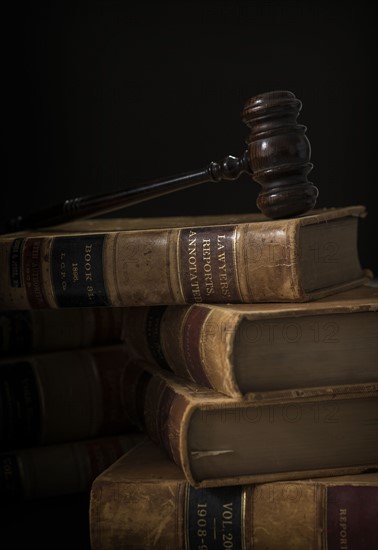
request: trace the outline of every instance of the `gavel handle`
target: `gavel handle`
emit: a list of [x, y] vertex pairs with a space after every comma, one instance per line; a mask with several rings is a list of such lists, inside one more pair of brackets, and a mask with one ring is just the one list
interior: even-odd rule
[[247, 151], [239, 158], [230, 155], [218, 162], [211, 162], [206, 168], [166, 179], [161, 179], [139, 186], [117, 191], [92, 195], [65, 200], [64, 202], [23, 217], [19, 216], [8, 221], [5, 225], [3, 232], [14, 232], [22, 230], [47, 227], [82, 218], [89, 218], [127, 207], [141, 202], [206, 182], [237, 179], [243, 173], [251, 173]]

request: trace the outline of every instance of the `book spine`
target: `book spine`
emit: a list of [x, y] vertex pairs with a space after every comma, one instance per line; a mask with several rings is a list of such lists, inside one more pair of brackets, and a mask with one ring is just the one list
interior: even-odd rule
[[125, 412], [122, 391], [122, 383], [127, 358], [123, 349], [116, 346], [112, 348], [64, 351], [43, 354], [10, 360], [3, 360], [0, 364], [1, 429], [0, 434], [0, 448], [6, 449], [90, 438], [99, 436], [123, 433], [135, 429], [131, 424]]
[[89, 491], [94, 479], [121, 456], [142, 439], [142, 435], [136, 434], [119, 435], [56, 445], [47, 445], [8, 451], [0, 453], [0, 493], [2, 502], [27, 500]]
[[[294, 479], [298, 475], [292, 469], [260, 473], [255, 471], [251, 473], [224, 475], [221, 467], [217, 471], [216, 462], [210, 459], [220, 451], [198, 451], [190, 445], [194, 433], [201, 428], [203, 434], [208, 430], [219, 433], [222, 423], [225, 431], [227, 418], [232, 418], [236, 426], [243, 418], [252, 425], [256, 422], [263, 423], [268, 433], [277, 411], [282, 420], [286, 417], [283, 411], [294, 406], [301, 418], [304, 410], [303, 421], [305, 417], [312, 419], [314, 410], [320, 410], [327, 417], [329, 411], [327, 407], [331, 400], [339, 419], [348, 418], [349, 405], [348, 401], [353, 399], [370, 398], [376, 400], [377, 394], [377, 383], [329, 387], [326, 392], [323, 388], [313, 388], [293, 393], [289, 391], [260, 393], [257, 399], [243, 400], [232, 398], [182, 379], [146, 363], [141, 361], [131, 360], [127, 370], [127, 377], [133, 380], [132, 384], [124, 383], [125, 403], [130, 403], [139, 428], [147, 434], [153, 442], [163, 449], [170, 458], [181, 470], [188, 482], [196, 488], [232, 485]], [[301, 477], [312, 478], [361, 472], [376, 465], [376, 457], [372, 448], [371, 456], [366, 459], [367, 463], [338, 465], [325, 464], [316, 468], [301, 469]], [[346, 438], [350, 435], [349, 423], [344, 422]], [[205, 465], [209, 468], [205, 471], [198, 472]], [[292, 438], [294, 433], [292, 427], [290, 431]], [[210, 419], [217, 417], [213, 424]], [[138, 393], [135, 388], [142, 389]]]
[[11, 356], [68, 349], [74, 349], [121, 343], [124, 339], [124, 326], [125, 308], [72, 308], [58, 310], [52, 309], [30, 310], [9, 310], [0, 312], [0, 350], [4, 356]]
[[208, 388], [214, 389], [232, 397], [241, 397], [242, 393], [236, 381], [233, 363], [233, 349], [238, 337], [238, 326], [241, 318], [227, 311], [204, 306], [193, 305], [179, 307], [159, 306], [130, 308], [127, 314], [125, 323], [128, 336], [126, 345], [130, 353], [159, 367], [173, 372], [179, 376]]
[[162, 305], [192, 303], [221, 303], [275, 300], [280, 301], [304, 300], [305, 296], [299, 282], [295, 256], [284, 263], [278, 255], [272, 260], [267, 257], [264, 245], [268, 233], [275, 246], [285, 251], [295, 250], [298, 223], [293, 218], [272, 226], [253, 223], [203, 227], [162, 229], [143, 231], [118, 231], [104, 233], [51, 236], [34, 236], [6, 237], [1, 240], [0, 263], [1, 281], [0, 307], [4, 309], [32, 309], [78, 307]]
[[260, 484], [255, 486], [238, 486], [196, 489], [180, 481], [171, 480], [152, 483], [113, 482], [99, 479], [92, 487], [90, 505], [90, 529], [92, 550], [109, 550], [124, 543], [129, 550], [160, 548], [171, 550], [182, 548], [186, 550], [206, 550], [220, 548], [251, 550], [301, 550], [305, 548], [337, 550], [355, 547], [361, 550], [369, 550], [377, 546], [378, 536], [376, 526], [378, 485], [372, 485], [288, 482]]
[[190, 467], [186, 452], [185, 440], [188, 421], [188, 414], [190, 410], [190, 400], [167, 383], [164, 377], [148, 369], [145, 363], [131, 360], [128, 366], [124, 387], [126, 409], [128, 416], [140, 430], [147, 434], [151, 440], [163, 449], [178, 466], [182, 469], [189, 479], [191, 478]]

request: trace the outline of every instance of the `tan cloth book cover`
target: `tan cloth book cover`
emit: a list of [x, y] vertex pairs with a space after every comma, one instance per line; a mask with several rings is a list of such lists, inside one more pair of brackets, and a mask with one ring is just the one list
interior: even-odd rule
[[247, 396], [255, 392], [378, 381], [378, 288], [365, 285], [308, 303], [266, 304], [198, 304], [187, 306], [135, 307], [125, 309], [125, 345], [135, 356], [171, 371], [184, 378], [234, 397]]
[[151, 365], [131, 360], [126, 370], [123, 389], [129, 417], [180, 466], [189, 483], [197, 487], [228, 485], [324, 476], [357, 472], [378, 465], [378, 382], [267, 392], [261, 392], [250, 399], [233, 398], [191, 382]]
[[92, 550], [156, 550], [201, 550], [227, 548], [238, 550], [337, 550], [351, 548], [370, 550], [377, 547], [378, 537], [376, 522], [378, 511], [378, 473], [370, 473], [303, 480], [201, 489], [196, 489], [188, 484], [179, 468], [168, 459], [161, 450], [149, 440], [127, 453], [95, 479], [91, 488], [89, 519]]
[[4, 235], [0, 239], [0, 308], [5, 309], [32, 309], [78, 307], [164, 305], [194, 303], [304, 302], [320, 298], [361, 284], [372, 276], [367, 266], [361, 266], [358, 251], [358, 222], [367, 215], [365, 207], [357, 206], [319, 210], [296, 218], [271, 221], [262, 215], [210, 217], [206, 221], [197, 217], [148, 220], [85, 220], [47, 230]]

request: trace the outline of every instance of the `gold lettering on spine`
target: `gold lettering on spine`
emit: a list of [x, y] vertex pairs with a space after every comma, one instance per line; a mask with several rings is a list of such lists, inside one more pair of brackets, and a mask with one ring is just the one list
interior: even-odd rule
[[208, 239], [203, 239], [202, 245], [202, 249], [203, 253], [202, 253], [204, 276], [206, 295], [208, 297], [214, 294], [214, 286], [212, 270], [211, 259], [211, 241], [208, 237]]
[[43, 258], [42, 238], [27, 238], [25, 242], [22, 254], [23, 274], [23, 279], [25, 282], [25, 286], [26, 292], [29, 302], [31, 308], [43, 308], [47, 306], [47, 300], [43, 282], [42, 258]]
[[339, 543], [340, 541], [340, 550], [348, 550], [347, 521], [347, 509], [340, 509], [339, 512], [339, 523], [340, 533], [339, 531], [340, 538]]
[[84, 251], [84, 268], [86, 287], [87, 296], [89, 301], [92, 301], [95, 297], [95, 293], [94, 288], [92, 284], [93, 280], [92, 267], [92, 250], [93, 244], [86, 244]]
[[209, 226], [211, 227], [184, 228], [180, 234], [179, 260], [181, 267], [181, 279], [185, 300], [190, 303], [197, 302], [211, 303], [230, 302], [238, 302], [241, 298], [236, 260], [235, 244], [237, 237], [237, 228], [233, 226]]
[[29, 275], [27, 283], [32, 288], [35, 299], [38, 303], [43, 303], [43, 294], [41, 286], [41, 271], [39, 262], [41, 243], [40, 239], [32, 241], [31, 256], [31, 260], [29, 268]]
[[217, 243], [218, 257], [217, 255], [218, 262], [218, 266], [220, 286], [222, 295], [226, 297], [230, 297], [230, 292], [228, 280], [227, 275], [227, 271], [226, 254], [224, 250], [225, 246], [224, 244], [226, 237], [225, 235], [217, 235]]
[[202, 298], [199, 281], [198, 280], [197, 252], [197, 233], [191, 229], [189, 233], [188, 246], [188, 256], [189, 268], [190, 284], [192, 296], [195, 302], [202, 302]]

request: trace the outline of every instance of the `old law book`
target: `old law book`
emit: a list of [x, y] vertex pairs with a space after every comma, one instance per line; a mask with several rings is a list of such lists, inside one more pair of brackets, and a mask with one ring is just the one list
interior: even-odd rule
[[88, 348], [94, 346], [110, 345], [123, 342], [125, 337], [125, 308], [118, 308], [106, 307], [102, 308], [71, 308], [61, 309], [7, 310], [0, 311], [0, 351], [3, 356], [19, 355], [68, 349]]
[[178, 375], [234, 397], [254, 392], [378, 381], [378, 288], [366, 285], [307, 303], [292, 304], [197, 304], [185, 306], [158, 306], [126, 308], [126, 346], [134, 355], [160, 367], [170, 369]]
[[244, 550], [323, 550], [355, 548], [359, 550], [371, 550], [378, 547], [378, 531], [375, 523], [378, 513], [378, 473], [363, 473], [354, 475], [291, 481], [197, 489], [188, 484], [180, 469], [151, 442], [144, 442], [125, 454], [93, 481], [90, 497], [89, 524], [92, 550], [150, 550], [154, 549], [177, 550], [235, 549]]
[[146, 438], [140, 433], [129, 433], [122, 435], [104, 437], [64, 443], [53, 445], [43, 445], [35, 447], [28, 447], [0, 452], [0, 503], [15, 502], [72, 494], [89, 491], [93, 480], [127, 451]]
[[173, 306], [78, 308], [30, 310], [11, 310], [0, 312], [0, 349], [4, 356], [9, 355], [89, 347], [123, 342], [129, 351], [136, 356], [173, 371], [179, 375], [232, 396], [241, 396], [249, 392], [343, 383], [370, 382], [378, 379], [378, 288], [367, 285], [359, 287], [307, 303], [267, 304], [204, 304]]
[[0, 309], [28, 309], [78, 307], [163, 305], [193, 303], [305, 302], [359, 285], [373, 275], [370, 271], [361, 267], [358, 252], [358, 222], [367, 214], [363, 205], [319, 210], [296, 218], [272, 221], [259, 214], [233, 216], [184, 217], [126, 220], [84, 220], [46, 230], [3, 235], [0, 240]]
[[155, 442], [162, 446], [173, 461], [180, 466], [189, 483], [197, 487], [215, 486], [324, 476], [358, 472], [378, 465], [378, 382], [256, 393], [249, 399], [233, 398], [188, 381], [157, 367], [132, 359], [126, 371], [123, 389], [125, 396], [124, 402], [130, 418]]
[[116, 345], [89, 349], [68, 350], [3, 359], [0, 363], [0, 449], [4, 450], [9, 449], [58, 443], [136, 431], [135, 425], [130, 422], [124, 407], [122, 386], [126, 367], [126, 355], [121, 347]]

